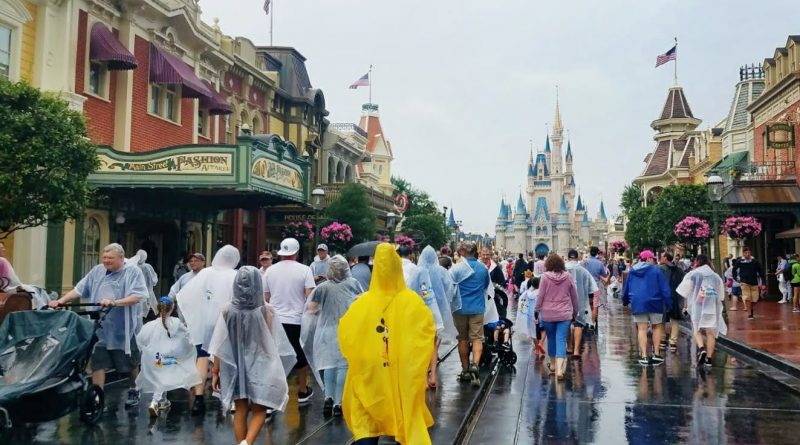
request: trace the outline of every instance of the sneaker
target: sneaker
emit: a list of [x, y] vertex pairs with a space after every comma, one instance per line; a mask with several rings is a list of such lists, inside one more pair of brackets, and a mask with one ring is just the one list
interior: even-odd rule
[[748, 320], [754, 320], [755, 318], [754, 314], [750, 314], [748, 317]]
[[652, 365], [652, 362], [649, 357], [645, 356], [643, 356], [638, 359], [638, 364], [642, 366], [648, 366]]
[[334, 405], [332, 410], [333, 416], [337, 417], [341, 417], [343, 414], [341, 405]]
[[790, 302], [786, 299], [782, 299], [777, 303], [782, 304], [784, 304]]
[[476, 387], [480, 386], [481, 381], [480, 383], [479, 369], [477, 365], [473, 364], [471, 364], [470, 366], [469, 364], [468, 372], [470, 373], [471, 377], [471, 386]]
[[706, 361], [705, 359], [704, 366], [707, 367], [712, 367], [713, 365], [713, 358], [710, 356], [706, 356]]
[[303, 403], [308, 403], [312, 397], [313, 395], [313, 388], [309, 386], [307, 386], [305, 392], [299, 392], [298, 395], [298, 402], [302, 404]]
[[471, 375], [467, 367], [466, 369], [462, 369], [462, 371], [458, 376], [458, 381], [461, 382], [467, 382], [471, 380]]
[[697, 357], [697, 366], [703, 366], [705, 363], [707, 359], [707, 354], [704, 348], [698, 352]]
[[677, 352], [677, 342], [670, 342], [669, 345], [669, 350], [674, 353]]
[[666, 340], [662, 340], [660, 344], [660, 350], [666, 350], [668, 346], [668, 342]]
[[139, 405], [140, 399], [140, 392], [134, 389], [129, 389], [128, 391], [127, 398], [125, 402], [125, 407], [128, 408], [134, 407]]
[[191, 411], [192, 415], [202, 415], [205, 411], [205, 407], [204, 398], [201, 394], [195, 397]]
[[265, 423], [269, 421], [273, 416], [273, 414], [275, 410], [272, 408], [267, 407], [266, 412]]
[[664, 358], [658, 355], [654, 355], [651, 359], [652, 363], [654, 366], [658, 366], [664, 363]]
[[151, 418], [156, 418], [159, 416], [160, 412], [159, 405], [158, 403], [153, 401], [149, 404], [148, 409], [149, 414]]
[[800, 308], [796, 307], [792, 309], [792, 312], [795, 313], [800, 313]]
[[332, 414], [333, 406], [333, 399], [331, 398], [326, 398], [324, 402], [323, 409], [323, 415], [328, 416]]

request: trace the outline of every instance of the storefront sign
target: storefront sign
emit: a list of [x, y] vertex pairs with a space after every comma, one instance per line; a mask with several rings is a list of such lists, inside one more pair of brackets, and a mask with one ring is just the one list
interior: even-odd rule
[[786, 123], [778, 123], [767, 126], [766, 130], [767, 138], [767, 148], [782, 149], [792, 148], [795, 146], [794, 135], [794, 129], [793, 125]]
[[285, 166], [275, 161], [269, 160], [264, 158], [260, 158], [255, 161], [252, 168], [252, 176], [273, 183], [295, 189], [301, 191], [303, 190], [303, 184], [301, 174], [297, 171], [291, 168]]
[[233, 174], [232, 154], [216, 153], [217, 154], [192, 154], [170, 155], [150, 160], [127, 161], [114, 159], [104, 154], [98, 154], [100, 165], [97, 172], [120, 172], [153, 173], [190, 174], [196, 175], [213, 174]]

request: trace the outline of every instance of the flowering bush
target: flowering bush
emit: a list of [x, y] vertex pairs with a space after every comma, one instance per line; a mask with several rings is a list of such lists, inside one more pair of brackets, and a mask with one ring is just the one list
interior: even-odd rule
[[622, 253], [623, 253], [628, 249], [628, 245], [626, 241], [624, 240], [616, 240], [611, 242], [610, 247], [613, 252]]
[[408, 247], [413, 250], [416, 245], [416, 242], [411, 238], [407, 236], [403, 235], [400, 235], [395, 237], [395, 243], [399, 245]]
[[321, 238], [325, 241], [334, 252], [343, 252], [347, 245], [353, 239], [352, 228], [347, 224], [337, 222], [339, 221], [335, 221], [321, 229], [320, 234]]
[[762, 231], [762, 225], [756, 218], [749, 216], [729, 216], [724, 222], [722, 230], [731, 238], [743, 240], [753, 238], [759, 235]]
[[292, 237], [301, 242], [305, 240], [312, 239], [314, 236], [314, 227], [309, 221], [305, 220], [306, 221], [294, 222], [290, 223], [285, 226], [282, 232], [282, 237], [285, 238]]
[[448, 256], [452, 256], [453, 252], [451, 248], [449, 246], [445, 245], [440, 249], [440, 253], [443, 255]]
[[689, 243], [698, 243], [703, 242], [710, 237], [711, 233], [708, 223], [704, 220], [694, 216], [688, 216], [677, 223], [674, 227], [673, 232], [682, 242]]

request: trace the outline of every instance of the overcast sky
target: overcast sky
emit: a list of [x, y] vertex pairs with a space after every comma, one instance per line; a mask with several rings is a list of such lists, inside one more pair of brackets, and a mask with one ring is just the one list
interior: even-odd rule
[[[799, 34], [795, 0], [760, 2], [733, 0], [697, 1], [586, 0], [574, 1], [490, 0], [273, 0], [275, 45], [296, 47], [306, 58], [312, 85], [323, 90], [332, 122], [358, 122], [362, 103], [368, 102], [368, 89], [348, 90], [348, 86], [373, 66], [373, 102], [379, 103], [384, 133], [391, 140], [395, 157], [393, 172], [429, 192], [438, 203], [455, 209], [466, 230], [493, 234], [501, 195], [515, 199], [525, 182], [531, 138], [540, 150], [554, 114], [556, 84], [559, 88], [563, 123], [571, 135], [576, 181], [592, 216], [596, 213], [602, 195], [609, 215], [617, 213], [621, 189], [643, 169], [643, 157], [654, 147], [650, 122], [658, 116], [673, 80], [672, 63], [654, 70], [655, 57], [669, 49], [678, 36], [678, 76], [695, 116], [703, 120], [701, 128], [713, 126], [728, 113], [740, 65], [761, 62], [786, 42], [788, 34]], [[263, 0], [200, 0], [204, 20], [209, 23], [217, 16], [224, 34], [247, 37], [259, 46], [269, 44], [269, 18], [262, 13]]]

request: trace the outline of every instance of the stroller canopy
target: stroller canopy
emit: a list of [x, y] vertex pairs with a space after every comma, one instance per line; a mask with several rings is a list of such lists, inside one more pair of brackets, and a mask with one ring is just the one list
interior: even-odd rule
[[74, 361], [86, 356], [90, 351], [94, 329], [94, 323], [70, 311], [20, 311], [10, 313], [0, 327], [0, 391], [0, 405], [44, 388], [68, 376], [75, 365]]

